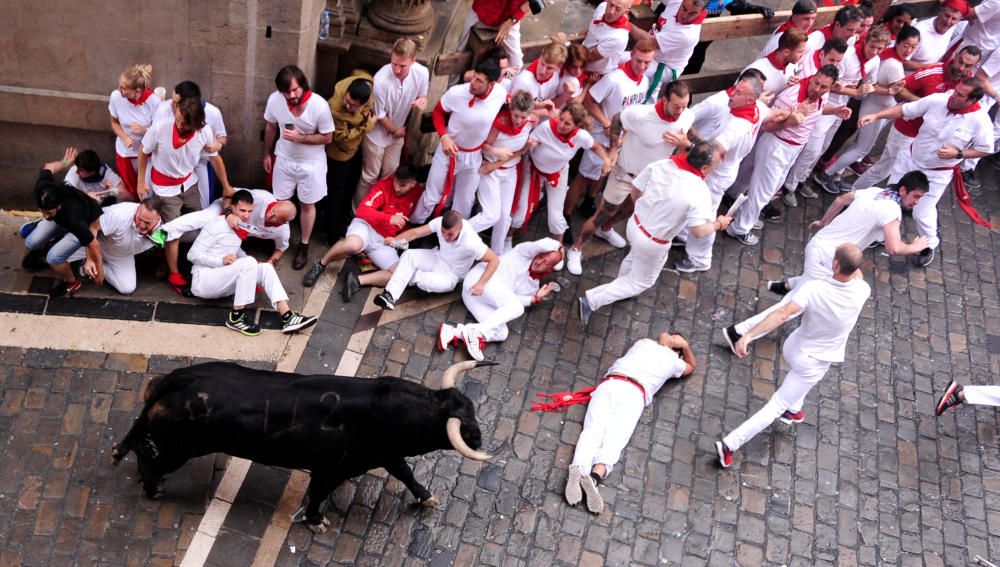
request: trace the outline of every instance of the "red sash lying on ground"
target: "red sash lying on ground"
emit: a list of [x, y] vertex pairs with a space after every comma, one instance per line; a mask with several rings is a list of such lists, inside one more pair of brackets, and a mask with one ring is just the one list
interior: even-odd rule
[[[537, 393], [535, 397], [552, 399], [555, 401], [549, 402], [545, 402], [541, 400], [536, 400], [537, 403], [531, 407], [531, 411], [543, 411], [547, 412], [560, 411], [565, 411], [569, 406], [586, 403], [590, 401], [592, 393], [597, 387], [591, 387], [575, 392], [565, 392], [549, 394], [543, 393]], [[645, 404], [645, 388], [638, 382], [625, 376], [612, 374], [605, 377], [603, 381], [612, 380], [618, 380], [625, 381], [632, 384], [638, 388], [642, 395]]]

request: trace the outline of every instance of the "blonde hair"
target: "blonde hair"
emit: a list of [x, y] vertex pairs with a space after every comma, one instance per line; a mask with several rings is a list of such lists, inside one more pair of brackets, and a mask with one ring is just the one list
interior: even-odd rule
[[406, 38], [398, 38], [392, 46], [391, 52], [401, 57], [410, 58], [415, 58], [417, 48], [417, 44], [412, 39]]
[[880, 25], [868, 30], [866, 37], [865, 42], [888, 42], [891, 38], [891, 33], [889, 29], [882, 25]]
[[545, 62], [551, 65], [563, 65], [567, 58], [567, 49], [564, 45], [557, 43], [551, 43], [543, 49], [541, 56]]
[[647, 53], [656, 51], [658, 45], [654, 39], [650, 37], [646, 37], [636, 42], [632, 49], [634, 51], [641, 53]]
[[152, 64], [136, 64], [124, 70], [121, 75], [129, 84], [130, 88], [143, 90], [150, 87], [152, 83]]

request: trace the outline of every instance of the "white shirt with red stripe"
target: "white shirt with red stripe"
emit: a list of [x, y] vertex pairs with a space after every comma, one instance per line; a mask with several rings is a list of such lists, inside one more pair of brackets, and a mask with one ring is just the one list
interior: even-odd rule
[[537, 59], [516, 75], [511, 86], [511, 93], [515, 92], [519, 90], [524, 90], [530, 93], [536, 101], [550, 100], [558, 96], [561, 91], [560, 74], [558, 68], [544, 83], [538, 80], [535, 72], [535, 68], [538, 63]]
[[684, 109], [678, 118], [670, 121], [662, 111], [662, 104], [631, 105], [621, 113], [622, 125], [627, 133], [622, 147], [619, 153], [618, 163], [628, 174], [637, 175], [648, 164], [669, 157], [674, 152], [675, 146], [666, 143], [663, 138], [664, 134], [687, 132], [693, 124], [695, 114], [689, 109]]
[[624, 23], [620, 20], [612, 24], [603, 21], [607, 2], [601, 2], [594, 11], [585, 37], [582, 44], [585, 48], [592, 49], [596, 48], [602, 59], [587, 64], [586, 71], [604, 75], [613, 70], [618, 64], [626, 49], [629, 37], [629, 27], [627, 15], [623, 17]]
[[644, 392], [644, 403], [647, 407], [652, 401], [654, 395], [669, 379], [680, 377], [687, 370], [687, 365], [674, 350], [648, 338], [644, 338], [636, 342], [625, 355], [614, 362], [609, 369], [606, 375], [616, 374], [627, 377], [642, 385]]
[[[642, 103], [649, 85], [647, 77], [641, 76], [638, 81], [632, 78], [622, 69], [618, 68], [606, 75], [589, 89], [590, 96], [599, 104], [606, 117], [610, 120], [629, 106]], [[597, 140], [607, 143], [603, 126], [594, 119], [591, 126], [591, 132]]]
[[507, 99], [507, 93], [501, 84], [494, 84], [486, 95], [482, 98], [472, 95], [469, 84], [459, 84], [448, 89], [439, 102], [444, 111], [450, 113], [447, 124], [447, 133], [459, 148], [465, 151], [474, 151], [482, 146], [489, 134], [494, 119]]
[[109, 112], [111, 116], [117, 119], [124, 131], [135, 139], [132, 147], [126, 147], [120, 137], [116, 139], [116, 153], [123, 157], [137, 157], [141, 144], [142, 136], [132, 132], [131, 125], [136, 123], [146, 128], [150, 127], [154, 121], [154, 115], [159, 104], [164, 101], [155, 94], [150, 94], [142, 104], [135, 104], [123, 96], [116, 90], [111, 93], [109, 101]]
[[657, 63], [661, 63], [666, 67], [680, 73], [686, 66], [699, 40], [702, 22], [705, 16], [704, 12], [690, 24], [682, 24], [677, 21], [676, 15], [682, 5], [682, 0], [669, 0], [662, 15], [657, 21], [658, 31], [653, 35], [658, 45], [654, 58]]
[[955, 30], [954, 26], [943, 34], [936, 32], [934, 24], [935, 17], [931, 17], [920, 21], [912, 25], [920, 32], [920, 40], [917, 48], [911, 56], [911, 60], [915, 62], [928, 63], [926, 64], [940, 62], [946, 52], [951, 42]]
[[214, 142], [215, 137], [210, 126], [206, 126], [196, 131], [186, 140], [182, 140], [177, 133], [175, 119], [156, 121], [147, 131], [142, 140], [142, 152], [150, 154], [151, 180], [151, 187], [155, 195], [162, 197], [176, 196], [184, 189], [189, 188], [197, 182], [197, 177], [193, 173], [203, 155], [207, 157], [216, 156], [217, 152], [205, 152], [205, 146]]
[[668, 242], [685, 227], [693, 227], [712, 222], [715, 218], [710, 192], [703, 178], [689, 169], [678, 166], [675, 157], [655, 162], [646, 167], [632, 182], [633, 186], [642, 192], [642, 196], [636, 200], [634, 212], [637, 221], [642, 230], [652, 238]]
[[756, 60], [746, 67], [744, 71], [751, 68], [756, 69], [763, 73], [766, 78], [764, 85], [764, 92], [769, 93], [777, 93], [784, 89], [789, 77], [794, 75], [796, 69], [794, 65], [787, 65], [783, 67], [776, 66], [771, 55]]
[[902, 105], [903, 117], [907, 119], [923, 117], [923, 123], [911, 146], [911, 153], [914, 164], [923, 169], [938, 169], [954, 167], [962, 160], [955, 159], [942, 159], [937, 156], [937, 150], [944, 144], [949, 144], [963, 150], [970, 149], [986, 152], [993, 152], [993, 133], [992, 124], [987, 113], [976, 103], [972, 107], [955, 112], [949, 110], [946, 105], [951, 93], [941, 93], [930, 95], [919, 100]]
[[281, 137], [280, 130], [292, 125], [299, 131], [306, 135], [331, 133], [335, 130], [334, 123], [329, 105], [321, 96], [311, 92], [304, 104], [304, 108], [300, 116], [294, 116], [281, 92], [275, 91], [269, 96], [263, 116], [267, 122], [276, 124], [279, 130], [275, 153], [277, 158], [299, 163], [326, 160], [325, 146], [321, 144], [306, 144], [292, 142]]
[[[404, 126], [411, 110], [413, 103], [418, 97], [427, 96], [429, 84], [429, 70], [424, 66], [415, 62], [411, 66], [407, 75], [401, 83], [393, 73], [390, 64], [383, 66], [375, 75], [373, 79], [374, 112], [377, 120], [387, 117], [397, 128]], [[368, 139], [380, 147], [387, 147], [398, 139], [387, 130], [379, 122], [367, 135]]]
[[556, 131], [554, 119], [541, 124], [532, 131], [530, 138], [539, 142], [529, 153], [533, 166], [540, 171], [546, 174], [552, 174], [561, 171], [569, 162], [579, 149], [590, 149], [594, 143], [593, 137], [588, 131], [581, 129], [575, 129], [567, 139], [563, 139]]
[[[816, 123], [822, 115], [822, 110], [826, 102], [826, 95], [816, 102], [816, 109], [811, 113], [805, 116], [805, 120], [798, 125], [774, 131], [773, 135], [786, 142], [797, 145], [801, 145], [807, 142]], [[778, 95], [772, 104], [773, 109], [784, 109], [795, 111], [799, 104], [806, 100], [808, 87], [811, 77], [807, 77], [800, 80], [799, 84], [789, 86]]]

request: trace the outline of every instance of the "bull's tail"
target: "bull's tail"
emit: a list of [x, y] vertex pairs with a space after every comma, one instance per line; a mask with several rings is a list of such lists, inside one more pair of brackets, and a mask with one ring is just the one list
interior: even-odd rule
[[131, 452], [137, 449], [137, 444], [145, 437], [148, 423], [147, 412], [145, 408], [134, 421], [132, 426], [124, 438], [113, 446], [112, 451], [112, 464], [117, 465]]

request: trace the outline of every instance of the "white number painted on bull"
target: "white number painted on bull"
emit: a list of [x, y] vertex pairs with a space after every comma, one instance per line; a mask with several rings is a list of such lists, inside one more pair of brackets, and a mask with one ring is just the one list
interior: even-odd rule
[[330, 431], [342, 430], [344, 428], [342, 421], [335, 427], [327, 425], [327, 421], [332, 417], [338, 406], [340, 401], [340, 395], [335, 392], [330, 391], [323, 394], [319, 400], [321, 404], [325, 404], [327, 397], [334, 396], [333, 405], [329, 410], [320, 425], [321, 430]]

